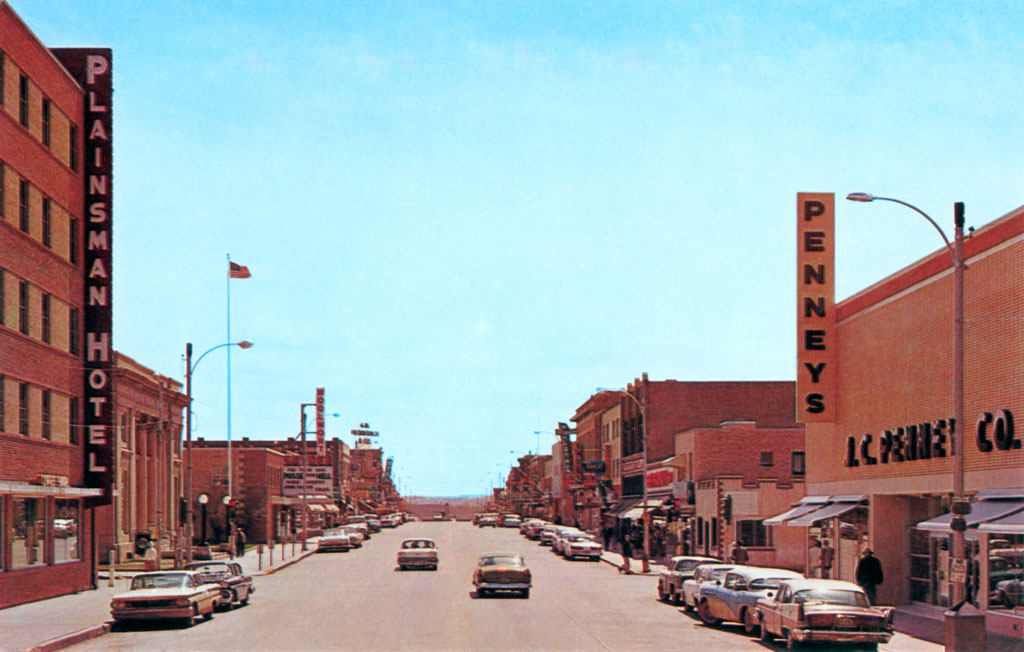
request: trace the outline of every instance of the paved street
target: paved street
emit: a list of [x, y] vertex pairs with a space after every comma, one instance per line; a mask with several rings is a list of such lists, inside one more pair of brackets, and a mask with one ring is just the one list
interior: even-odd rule
[[[77, 650], [148, 649], [257, 650], [667, 650], [766, 650], [760, 642], [743, 635], [739, 627], [708, 628], [671, 606], [656, 601], [654, 576], [623, 576], [606, 563], [567, 562], [510, 529], [479, 529], [467, 523], [419, 522], [377, 534], [359, 550], [348, 553], [314, 555], [281, 572], [257, 579], [258, 589], [251, 604], [185, 630], [176, 626], [138, 627], [112, 633], [71, 648]], [[503, 597], [475, 598], [470, 579], [479, 552], [508, 549], [523, 552], [535, 576], [531, 598]], [[397, 571], [394, 561], [400, 539], [421, 534], [437, 539], [442, 559], [439, 571]], [[942, 649], [932, 644], [899, 635], [886, 649], [910, 652]]]

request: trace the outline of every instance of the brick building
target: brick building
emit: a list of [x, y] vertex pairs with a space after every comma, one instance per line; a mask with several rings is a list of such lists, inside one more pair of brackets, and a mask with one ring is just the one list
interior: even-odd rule
[[840, 578], [851, 579], [862, 548], [871, 547], [885, 569], [885, 580], [878, 590], [879, 601], [888, 604], [912, 604], [941, 618], [951, 596], [950, 497], [953, 485], [953, 438], [963, 431], [964, 488], [973, 503], [966, 530], [973, 601], [986, 612], [989, 630], [1020, 637], [1024, 627], [1024, 607], [999, 598], [999, 581], [1023, 570], [1020, 550], [1024, 550], [1024, 453], [1012, 417], [1024, 413], [1024, 208], [1020, 208], [976, 230], [965, 241], [964, 425], [954, 424], [953, 383], [954, 306], [952, 260], [945, 247], [836, 304], [833, 346], [835, 383], [818, 392], [833, 412], [827, 419], [801, 411], [807, 430], [807, 499], [776, 518], [777, 527], [801, 531], [803, 543], [811, 537], [832, 538]]
[[[111, 365], [113, 360], [110, 324], [110, 168], [111, 134], [109, 50], [52, 50], [42, 45], [6, 2], [0, 2], [0, 525], [0, 607], [90, 588], [94, 579], [90, 508], [110, 500]], [[93, 215], [86, 234], [84, 216]]]

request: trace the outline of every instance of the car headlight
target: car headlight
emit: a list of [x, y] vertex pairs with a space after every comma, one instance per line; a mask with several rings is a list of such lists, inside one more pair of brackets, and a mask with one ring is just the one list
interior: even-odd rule
[[174, 600], [174, 605], [180, 607], [189, 606], [191, 601], [187, 598], [178, 598]]

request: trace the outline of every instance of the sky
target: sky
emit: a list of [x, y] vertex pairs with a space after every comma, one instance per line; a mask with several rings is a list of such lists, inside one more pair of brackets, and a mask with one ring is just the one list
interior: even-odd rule
[[[112, 47], [114, 96], [114, 346], [165, 376], [185, 381], [185, 343], [194, 343], [195, 356], [227, 341], [252, 340], [254, 347], [230, 353], [231, 438], [279, 439], [299, 433], [299, 406], [325, 387], [327, 436], [354, 443], [349, 430], [369, 422], [406, 495], [454, 496], [488, 493], [523, 453], [551, 450], [553, 429], [600, 387], [622, 388], [646, 371], [652, 380], [796, 380], [796, 193], [836, 193], [836, 294], [841, 300], [944, 246], [931, 224], [893, 203], [855, 204], [842, 199], [855, 190], [902, 199], [930, 214], [952, 238], [953, 203], [965, 201], [967, 224], [979, 227], [1024, 204], [1024, 9], [1020, 2], [487, 2], [208, 2], [11, 0], [11, 6], [47, 47]], [[225, 439], [228, 427], [227, 348], [207, 355], [193, 371], [194, 437]], [[229, 339], [227, 257], [251, 270], [252, 278], [231, 281]]]

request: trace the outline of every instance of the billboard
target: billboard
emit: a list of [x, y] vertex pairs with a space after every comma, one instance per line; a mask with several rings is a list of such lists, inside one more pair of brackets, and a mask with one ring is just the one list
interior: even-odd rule
[[301, 497], [305, 492], [306, 496], [317, 494], [332, 496], [333, 486], [333, 470], [331, 466], [325, 465], [306, 465], [305, 470], [305, 484], [303, 480], [303, 467], [299, 465], [289, 465], [283, 467], [282, 480], [282, 495], [289, 497]]

